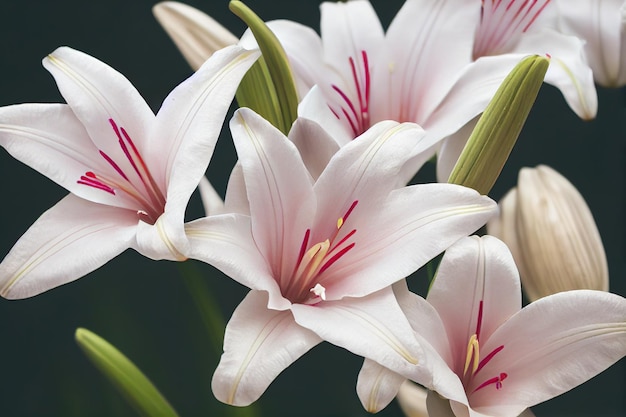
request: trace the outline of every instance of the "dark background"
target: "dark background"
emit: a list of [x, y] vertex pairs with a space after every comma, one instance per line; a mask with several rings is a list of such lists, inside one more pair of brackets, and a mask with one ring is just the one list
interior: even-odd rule
[[[129, 356], [150, 377], [182, 416], [227, 415], [228, 407], [217, 406], [210, 389], [210, 379], [216, 363], [204, 327], [175, 263], [150, 261], [130, 250], [100, 269], [71, 284], [30, 299], [18, 301], [0, 300], [0, 416], [115, 416], [135, 415], [119, 395], [83, 356], [73, 339], [76, 327], [86, 327], [108, 339]], [[154, 1], [125, 0], [91, 1], [66, 0], [42, 1], [1, 2], [0, 11], [0, 105], [28, 102], [62, 102], [52, 77], [41, 67], [41, 58], [63, 44], [89, 53], [112, 66], [129, 78], [156, 112], [168, 92], [192, 72], [150, 12]], [[592, 209], [606, 247], [613, 292], [626, 296], [624, 268], [624, 217], [626, 114], [623, 91], [600, 89], [598, 119], [583, 123], [570, 111], [555, 88], [544, 86], [520, 139], [502, 175], [491, 194], [496, 200], [515, 184], [518, 168], [545, 163], [560, 171], [578, 187]], [[364, 416], [354, 389], [361, 359], [329, 344], [321, 344], [279, 376], [258, 403], [264, 416]], [[4, 255], [37, 217], [67, 193], [61, 188], [0, 150], [1, 197], [0, 256]], [[624, 360], [579, 388], [534, 409], [537, 416], [626, 416], [626, 364]], [[247, 3], [265, 20], [286, 17], [319, 28], [318, 1], [251, 1]], [[219, 291], [219, 305], [227, 318], [247, 290], [205, 265], [196, 264], [208, 284]], [[223, 136], [207, 174], [221, 193], [235, 158], [228, 135]], [[227, 9], [227, 1], [191, 1], [187, 2], [211, 14], [239, 36], [245, 28]], [[388, 24], [402, 1], [374, 2], [384, 24]], [[189, 207], [190, 218], [201, 214], [197, 197]], [[402, 415], [394, 403], [379, 415], [390, 416]]]

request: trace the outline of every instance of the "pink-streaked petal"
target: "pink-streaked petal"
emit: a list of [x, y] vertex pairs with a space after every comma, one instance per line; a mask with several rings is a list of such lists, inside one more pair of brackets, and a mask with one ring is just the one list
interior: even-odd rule
[[348, 61], [349, 57], [357, 58], [361, 56], [361, 51], [365, 51], [374, 56], [382, 48], [385, 35], [377, 15], [369, 1], [361, 0], [356, 0], [345, 3], [324, 2], [320, 5], [321, 17], [320, 29], [323, 45], [324, 58], [327, 63], [336, 68], [342, 68], [346, 76], [351, 73]]
[[[543, 298], [530, 304], [503, 324], [480, 349], [488, 352], [503, 343], [504, 348], [486, 365], [474, 379], [474, 384], [481, 384], [481, 376], [487, 379], [504, 371], [508, 375], [500, 390], [495, 391], [495, 387], [486, 387], [470, 395], [470, 399], [473, 409], [491, 415], [519, 414], [526, 408], [561, 394], [586, 381], [604, 370], [626, 355], [626, 299], [617, 295], [600, 291], [580, 290], [564, 292]], [[476, 387], [468, 387], [469, 392]]]
[[[473, 334], [477, 334], [480, 342], [486, 341], [501, 324], [521, 309], [521, 292], [519, 276], [511, 254], [505, 244], [492, 236], [477, 237], [471, 236], [459, 241], [447, 250], [439, 266], [437, 275], [430, 289], [427, 300], [437, 311], [445, 325], [450, 342], [450, 347], [453, 360], [452, 369], [459, 375], [463, 374], [468, 341]], [[480, 316], [480, 327], [477, 326]]]
[[477, 29], [473, 49], [473, 57], [477, 58], [482, 56], [503, 54], [510, 51], [529, 28], [535, 24], [535, 20], [543, 14], [546, 8], [555, 8], [554, 4], [550, 4], [550, 0], [537, 0], [533, 1], [521, 0], [499, 1], [489, 0], [482, 3], [482, 9], [480, 23]]
[[294, 123], [289, 133], [289, 139], [295, 144], [299, 151], [303, 161], [313, 179], [317, 180], [320, 175], [325, 168], [332, 157], [339, 149], [339, 145], [332, 139], [320, 125], [313, 121], [302, 118], [298, 118]]
[[387, 73], [387, 65], [378, 59], [385, 46], [384, 30], [371, 4], [367, 1], [351, 1], [349, 2], [325, 2], [321, 4], [321, 34], [323, 45], [323, 58], [326, 68], [318, 84], [326, 96], [329, 105], [334, 113], [349, 127], [353, 138], [366, 130], [371, 125], [371, 111], [375, 105], [372, 101], [373, 80], [377, 72]]
[[[428, 115], [437, 107], [451, 87], [459, 71], [471, 62], [471, 52], [474, 33], [479, 20], [480, 2], [440, 0], [407, 0], [394, 18], [387, 32], [386, 41], [388, 61], [383, 69], [388, 74], [381, 74], [389, 79], [389, 87], [378, 90], [372, 101], [376, 104], [372, 110], [374, 120], [388, 119], [417, 122], [427, 128], [425, 122]], [[374, 80], [378, 84], [379, 78]]]
[[134, 238], [138, 217], [133, 211], [93, 203], [70, 194], [42, 215], [22, 236], [0, 264], [0, 293], [3, 297], [13, 299], [30, 297], [77, 279], [98, 268], [128, 248]]
[[515, 48], [514, 52], [524, 54], [534, 53], [551, 56], [551, 62], [545, 77], [545, 82], [557, 87], [561, 92], [569, 106], [581, 119], [588, 120], [594, 118], [597, 112], [597, 96], [592, 71], [584, 55], [584, 42], [575, 36], [566, 36], [548, 29], [525, 34]]
[[231, 122], [232, 135], [243, 170], [252, 220], [252, 231], [255, 241], [272, 268], [274, 276], [289, 279], [294, 269], [306, 230], [311, 227], [313, 214], [316, 208], [312, 186], [312, 179], [305, 166], [295, 145], [265, 119], [248, 109], [243, 108], [236, 112]]
[[224, 352], [212, 380], [213, 394], [221, 401], [229, 404], [241, 406], [247, 405], [257, 400], [279, 373], [322, 340], [312, 332], [296, 324], [290, 311], [267, 310], [267, 293], [252, 290], [236, 309], [227, 325], [224, 340]]
[[623, 60], [626, 55], [626, 3], [622, 0], [604, 0], [600, 1], [578, 0], [562, 0], [556, 2], [559, 7], [559, 28], [561, 32], [570, 35], [574, 35], [586, 41], [585, 51], [589, 64], [593, 71], [594, 78], [598, 84], [609, 87], [617, 87], [626, 84], [626, 65]]
[[210, 160], [227, 111], [231, 103], [240, 80], [258, 57], [258, 51], [248, 51], [238, 46], [230, 46], [214, 53], [197, 72], [173, 90], [165, 100], [151, 128], [150, 140], [147, 157], [158, 169], [156, 175], [163, 175], [157, 182], [163, 181], [167, 189], [167, 200], [165, 211], [177, 216], [182, 228], [185, 209], [191, 195], [205, 172]]
[[44, 67], [53, 75], [62, 94], [78, 119], [82, 122], [95, 145], [109, 156], [127, 173], [134, 171], [118, 142], [118, 138], [108, 119], [113, 119], [117, 126], [124, 128], [141, 153], [146, 151], [145, 134], [154, 119], [154, 114], [134, 87], [124, 76], [109, 66], [93, 57], [67, 47], [60, 47], [43, 60]]
[[359, 398], [365, 410], [371, 413], [376, 413], [386, 407], [396, 396], [401, 386], [406, 379], [405, 377], [390, 370], [369, 359], [365, 359], [362, 367], [359, 373], [356, 388]]
[[[325, 282], [328, 300], [346, 296], [362, 296], [376, 291], [406, 277], [461, 238], [472, 233], [484, 224], [496, 212], [497, 204], [487, 197], [481, 196], [474, 190], [464, 187], [447, 184], [422, 184], [394, 190], [386, 201], [378, 206], [376, 212], [364, 213], [366, 217], [355, 223], [358, 228], [354, 238], [356, 242], [355, 248], [329, 268]], [[352, 215], [361, 215], [356, 208]]]
[[315, 305], [294, 304], [291, 309], [297, 323], [311, 330], [327, 341], [350, 351], [355, 354], [371, 359], [404, 376], [411, 376], [424, 373], [423, 357], [422, 350], [414, 337], [410, 325], [395, 299], [390, 287], [365, 297], [355, 298], [346, 298], [336, 301], [323, 301]]
[[290, 303], [282, 297], [280, 290], [270, 271], [266, 261], [256, 246], [251, 233], [249, 216], [232, 213], [199, 219], [185, 224], [185, 230], [190, 243], [189, 251], [185, 254], [190, 258], [196, 259], [207, 263], [215, 267], [236, 281], [252, 289], [265, 291], [270, 294], [269, 307], [283, 310], [290, 307]]
[[[279, 40], [285, 51], [293, 72], [299, 97], [303, 98], [313, 86], [317, 83], [320, 78], [320, 74], [324, 74], [324, 66], [322, 58], [322, 42], [319, 36], [314, 30], [309, 27], [296, 22], [285, 20], [274, 20], [266, 23]], [[255, 38], [248, 29], [241, 38], [240, 44], [249, 49], [258, 47]]]
[[48, 177], [71, 192], [81, 197], [95, 202], [138, 210], [137, 202], [128, 198], [125, 193], [114, 194], [91, 186], [79, 184], [80, 178], [90, 171], [107, 172], [109, 168], [88, 135], [87, 131], [68, 106], [63, 104], [22, 104], [0, 108], [0, 143], [12, 156]]
[[204, 176], [202, 176], [199, 183], [198, 188], [201, 198], [205, 212], [205, 216], [222, 214], [225, 212], [224, 201], [214, 188], [208, 179]]

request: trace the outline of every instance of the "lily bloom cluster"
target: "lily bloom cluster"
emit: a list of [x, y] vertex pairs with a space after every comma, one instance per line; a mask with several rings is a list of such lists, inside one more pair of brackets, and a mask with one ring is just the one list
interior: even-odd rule
[[[227, 42], [204, 55], [185, 54], [196, 66], [196, 72], [171, 92], [155, 116], [127, 78], [97, 59], [68, 47], [60, 47], [42, 61], [52, 74], [67, 104], [21, 104], [0, 108], [0, 144], [13, 156], [63, 186], [70, 193], [35, 222], [0, 263], [0, 294], [6, 298], [28, 298], [84, 276], [130, 247], [153, 260], [203, 260], [250, 289], [225, 328], [224, 353], [211, 381], [214, 395], [225, 403], [242, 406], [255, 402], [282, 371], [323, 340], [366, 358], [356, 387], [365, 409], [378, 412], [395, 397], [407, 378], [429, 389], [426, 401], [430, 416], [515, 416], [588, 380], [626, 355], [626, 298], [602, 291], [578, 290], [547, 296], [522, 308], [520, 279], [507, 245], [492, 236], [470, 236], [497, 214], [497, 203], [471, 188], [445, 183], [407, 185], [412, 177], [437, 151], [439, 177], [445, 180], [458, 158], [469, 133], [506, 75], [528, 52], [551, 56], [546, 81], [558, 87], [573, 110], [583, 118], [595, 117], [597, 104], [593, 79], [582, 39], [555, 30], [557, 12], [549, 1], [407, 0], [385, 34], [369, 1], [356, 0], [345, 3], [322, 3], [321, 36], [296, 22], [278, 21], [267, 23], [285, 49], [294, 75], [300, 103], [297, 117], [286, 134], [249, 108], [236, 109], [228, 127], [239, 158], [231, 173], [223, 201], [204, 177], [228, 109], [245, 74], [261, 54], [250, 32], [240, 39], [226, 34]], [[183, 4], [164, 3], [157, 14], [184, 51], [200, 38], [184, 36], [190, 30], [204, 30], [209, 40], [216, 22]], [[404, 279], [445, 251], [427, 299], [410, 292]], [[206, 217], [185, 221], [187, 201], [198, 186], [206, 204]], [[428, 28], [429, 34], [406, 27]]]

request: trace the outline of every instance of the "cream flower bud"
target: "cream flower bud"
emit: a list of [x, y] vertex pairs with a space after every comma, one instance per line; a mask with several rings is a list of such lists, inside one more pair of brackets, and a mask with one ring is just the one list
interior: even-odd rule
[[548, 166], [541, 165], [534, 168], [523, 168], [518, 175], [518, 186], [507, 193], [500, 202], [500, 216], [487, 224], [489, 233], [498, 237], [509, 246], [519, 270], [525, 292], [531, 301], [558, 292], [576, 289], [591, 289], [608, 291], [608, 267], [602, 241], [590, 210], [580, 193], [567, 179]]
[[408, 380], [401, 385], [396, 398], [403, 413], [406, 417], [428, 417], [429, 415], [427, 409], [426, 400], [428, 391], [420, 386]]
[[196, 70], [216, 51], [230, 45], [236, 44], [239, 40], [236, 36], [211, 17], [197, 9], [182, 3], [171, 1], [166, 1], [156, 4], [153, 8], [153, 14], [171, 38], [192, 68]]

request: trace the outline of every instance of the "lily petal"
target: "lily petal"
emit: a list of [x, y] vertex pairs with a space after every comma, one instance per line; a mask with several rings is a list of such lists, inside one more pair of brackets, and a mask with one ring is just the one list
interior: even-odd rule
[[293, 271], [303, 237], [310, 226], [315, 208], [315, 197], [313, 193], [312, 180], [294, 144], [268, 122], [252, 111], [246, 108], [237, 110], [231, 122], [231, 129], [236, 149], [243, 168], [251, 214], [254, 239], [266, 258], [279, 270], [274, 271], [274, 276], [288, 278]]
[[[409, 323], [396, 302], [391, 288], [386, 288], [378, 292], [358, 299], [348, 298], [337, 301], [329, 301], [314, 305], [294, 304], [291, 309], [297, 323], [313, 331], [323, 339], [359, 355], [373, 360], [396, 372], [406, 375], [414, 375], [422, 365], [422, 350], [414, 337]], [[369, 343], [362, 343], [365, 339]]]
[[[281, 310], [289, 308], [290, 304], [283, 299], [267, 265], [267, 263], [257, 248], [251, 234], [249, 217], [244, 215], [231, 213], [203, 218], [187, 223], [185, 229], [190, 242], [190, 249], [187, 255], [191, 258], [203, 261], [210, 264], [244, 285], [256, 290], [264, 290], [271, 294], [270, 299], [283, 300]], [[234, 252], [237, 256], [233, 257]]]
[[[371, 195], [386, 196], [392, 189], [404, 186], [403, 179], [398, 178], [405, 161], [413, 155], [417, 155], [430, 146], [430, 142], [425, 141], [425, 132], [418, 125], [410, 123], [401, 124], [391, 121], [384, 121], [376, 124], [355, 140], [341, 148], [332, 159], [314, 186], [320, 202], [320, 207], [335, 207], [338, 212], [332, 213], [324, 210], [323, 216], [329, 218], [338, 218], [342, 216], [342, 210], [356, 200], [365, 200], [364, 196]], [[342, 190], [343, 200], [337, 200], [336, 192], [331, 190]]]
[[495, 395], [485, 388], [472, 394], [472, 407], [480, 412], [493, 415], [521, 413], [523, 409], [564, 393], [601, 372], [623, 357], [626, 350], [626, 299], [617, 295], [600, 291], [580, 290], [564, 292], [545, 297], [530, 304], [503, 324], [491, 337], [483, 347], [488, 352], [504, 341], [505, 346], [495, 359], [487, 364], [481, 372], [488, 375], [495, 372], [505, 372], [509, 375], [502, 388]]
[[452, 358], [456, 359], [454, 370], [462, 375], [468, 340], [473, 334], [477, 334], [480, 340], [487, 340], [502, 323], [521, 309], [521, 290], [519, 276], [511, 254], [505, 244], [499, 240], [490, 236], [479, 237], [473, 236], [461, 240], [447, 250], [428, 295], [427, 300], [437, 311], [446, 327], [447, 333], [451, 338]]
[[298, 113], [299, 117], [314, 121], [324, 128], [324, 129], [337, 144], [339, 147], [351, 142], [354, 138], [353, 134], [347, 124], [341, 123], [339, 119], [330, 109], [322, 91], [316, 84], [306, 95], [300, 103], [298, 107]]
[[325, 132], [327, 131], [316, 122], [299, 117], [294, 123], [289, 133], [289, 138], [297, 147], [304, 163], [313, 179], [317, 180], [335, 153], [339, 150], [339, 145]]
[[430, 0], [407, 0], [390, 25], [386, 35], [386, 44], [389, 48], [389, 67], [380, 69], [390, 75], [390, 88], [377, 90], [380, 95], [373, 98], [373, 102], [380, 103], [374, 110], [384, 113], [373, 115], [375, 120], [382, 120], [390, 118], [400, 121], [418, 121], [425, 125], [426, 116], [434, 111], [433, 106], [441, 102], [461, 69], [471, 61], [471, 52], [474, 33], [479, 20], [480, 7], [477, 3], [468, 1]]
[[238, 213], [250, 215], [250, 205], [248, 200], [242, 166], [240, 162], [238, 161], [231, 172], [228, 183], [224, 200], [225, 212], [232, 213]]
[[[267, 22], [268, 27], [278, 38], [288, 57], [290, 65], [295, 76], [297, 92], [300, 98], [304, 98], [311, 88], [316, 84], [320, 74], [324, 72], [324, 66], [322, 56], [322, 43], [320, 38], [314, 30], [309, 27], [296, 22], [285, 20], [276, 20]], [[248, 28], [241, 39], [239, 44], [248, 49], [259, 48], [250, 30]]]
[[443, 137], [450, 135], [458, 130], [484, 111], [504, 79], [511, 71], [526, 55], [518, 54], [506, 54], [497, 56], [483, 57], [468, 65], [458, 72], [454, 82], [436, 108], [426, 115], [427, 119], [423, 124], [428, 134]]
[[86, 172], [99, 169], [104, 172], [109, 168], [99, 156], [98, 151], [81, 122], [76, 117], [68, 105], [61, 104], [21, 104], [0, 108], [0, 143], [12, 156], [48, 177], [71, 192], [90, 201], [138, 210], [137, 201], [125, 199], [123, 193], [116, 196], [93, 187], [86, 187], [76, 182]]
[[[481, 227], [495, 213], [497, 206], [492, 200], [468, 188], [449, 184], [421, 184], [392, 191], [388, 200], [377, 208], [376, 216], [381, 220], [376, 223], [366, 222], [357, 230], [361, 237], [359, 250], [354, 252], [348, 264], [335, 264], [332, 273], [343, 276], [340, 282], [327, 287], [327, 298], [332, 299], [339, 294], [343, 296], [362, 296], [390, 285], [413, 272], [462, 237], [466, 236]], [[356, 209], [354, 216], [361, 215]]]
[[266, 292], [251, 291], [236, 309], [226, 328], [224, 343], [224, 352], [212, 380], [213, 394], [221, 401], [229, 404], [241, 406], [247, 405], [259, 398], [276, 376], [302, 355], [322, 340], [309, 330], [296, 324], [290, 311], [267, 310], [266, 306], [268, 301]]
[[[533, 53], [546, 54], [552, 59], [544, 81], [560, 89], [568, 104], [577, 115], [585, 120], [593, 119], [597, 112], [597, 96], [592, 71], [585, 57], [584, 50], [584, 42], [576, 37], [563, 35], [548, 28], [525, 34], [516, 46], [515, 52], [523, 54]], [[542, 50], [537, 50], [539, 45]]]
[[198, 185], [198, 189], [201, 197], [206, 216], [221, 214], [225, 213], [224, 201], [214, 188], [208, 179], [204, 176], [202, 176]]
[[132, 211], [90, 202], [70, 194], [42, 215], [24, 234], [0, 264], [0, 295], [6, 298], [24, 298], [33, 296], [55, 287], [75, 280], [99, 267], [128, 248], [133, 240], [137, 223], [136, 213]]
[[168, 192], [165, 210], [173, 214], [173, 220], [182, 225], [185, 209], [190, 197], [204, 174], [211, 158], [225, 117], [240, 80], [248, 69], [258, 58], [258, 51], [248, 51], [238, 46], [231, 46], [217, 52], [193, 75], [173, 90], [164, 101], [148, 136], [151, 140], [147, 151], [148, 159], [165, 168], [156, 172], [166, 177], [157, 179], [163, 180], [167, 187]]
[[369, 359], [365, 359], [362, 367], [359, 373], [356, 390], [360, 400], [365, 410], [371, 413], [376, 413], [386, 407], [396, 396], [406, 378], [388, 369]]
[[361, 51], [366, 51], [370, 54], [376, 54], [383, 45], [385, 34], [377, 15], [369, 1], [361, 0], [355, 0], [345, 3], [324, 2], [320, 5], [321, 17], [320, 29], [323, 46], [324, 58], [325, 62], [336, 68], [342, 68], [348, 65], [348, 57], [355, 59], [361, 58]]
[[141, 154], [146, 150], [143, 133], [147, 131], [155, 116], [149, 107], [135, 88], [123, 75], [104, 63], [86, 54], [67, 47], [60, 47], [43, 60], [44, 67], [54, 76], [59, 89], [77, 117], [82, 123], [96, 146], [119, 164], [124, 172], [135, 172], [118, 143], [118, 138], [112, 128], [109, 119], [114, 120], [117, 126], [122, 126], [134, 141]]
[[605, 0], [597, 2], [586, 0], [566, 0], [557, 2], [559, 9], [559, 29], [564, 33], [577, 36], [586, 41], [585, 52], [593, 72], [594, 78], [598, 84], [608, 87], [617, 87], [626, 84], [626, 65], [623, 60], [626, 55], [626, 3], [622, 0]]

